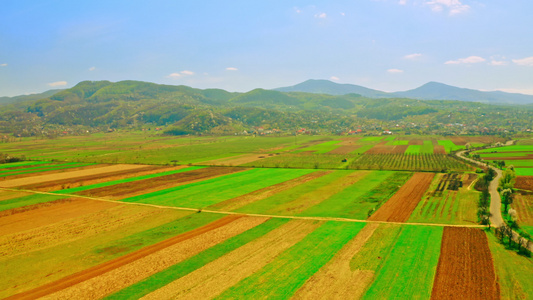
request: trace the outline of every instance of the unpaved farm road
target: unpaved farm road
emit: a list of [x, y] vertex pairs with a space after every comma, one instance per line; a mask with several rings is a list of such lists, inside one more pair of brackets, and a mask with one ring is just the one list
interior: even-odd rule
[[[488, 226], [482, 225], [441, 224], [437, 223], [414, 223], [404, 222], [384, 221], [362, 220], [345, 218], [327, 217], [306, 217], [298, 216], [276, 215], [260, 214], [225, 211], [211, 210], [201, 209], [201, 212], [229, 215], [234, 215], [258, 217], [279, 218], [302, 220], [332, 221], [347, 222], [381, 223], [384, 224], [413, 225], [444, 227], [458, 227], [481, 228], [485, 228]], [[59, 194], [48, 192], [6, 188], [0, 187], [0, 190], [9, 191], [27, 192], [28, 193], [48, 195], [58, 195], [73, 198], [77, 198], [88, 199], [98, 201], [117, 203], [128, 205], [133, 205], [153, 207], [163, 209], [171, 209], [191, 211], [199, 211], [199, 209], [182, 207], [175, 207], [158, 205], [141, 203], [125, 202], [117, 200], [113, 200], [102, 198], [70, 194]]]

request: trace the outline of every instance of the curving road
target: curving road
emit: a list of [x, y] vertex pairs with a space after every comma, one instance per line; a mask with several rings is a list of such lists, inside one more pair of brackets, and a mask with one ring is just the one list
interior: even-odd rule
[[[489, 186], [489, 192], [491, 197], [490, 210], [491, 215], [490, 217], [490, 221], [493, 226], [498, 227], [504, 223], [501, 213], [501, 198], [499, 193], [497, 189], [499, 184], [499, 181], [502, 176], [502, 171], [499, 169], [492, 166], [488, 166], [496, 172], [496, 176], [491, 182]], [[464, 154], [467, 150], [463, 150], [456, 153], [456, 155], [468, 161], [481, 166], [487, 166], [484, 163], [465, 157]]]
[[[491, 196], [491, 200], [490, 211], [491, 215], [490, 217], [490, 221], [493, 226], [498, 227], [504, 224], [501, 212], [501, 198], [499, 193], [497, 189], [499, 185], [499, 181], [503, 174], [501, 170], [489, 165], [496, 173], [495, 178], [491, 182], [489, 186], [489, 192]], [[468, 161], [481, 166], [487, 166], [482, 162], [478, 161], [465, 157], [464, 154], [467, 150], [463, 150], [456, 153], [456, 155]], [[517, 242], [522, 239], [519, 234], [513, 231], [513, 241]], [[504, 146], [512, 145], [514, 141], [510, 139]], [[530, 244], [529, 250], [533, 252], [533, 244]]]

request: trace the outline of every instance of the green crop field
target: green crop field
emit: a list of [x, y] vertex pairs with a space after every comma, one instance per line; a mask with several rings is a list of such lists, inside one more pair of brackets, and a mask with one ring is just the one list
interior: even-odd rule
[[[363, 223], [352, 223], [326, 222], [294, 246], [287, 250], [266, 266], [251, 276], [243, 280], [220, 295], [216, 299], [240, 299], [252, 297], [256, 299], [268, 299], [272, 298], [287, 299], [312, 275], [331, 259], [337, 251], [360, 231], [364, 225]], [[307, 253], [303, 257], [301, 253]], [[293, 271], [298, 269], [298, 273]]]
[[438, 171], [447, 170], [466, 171], [471, 169], [471, 167], [464, 163], [444, 154], [391, 154], [364, 154], [352, 162], [349, 167], [355, 169], [368, 169], [391, 170], [427, 171]]
[[253, 169], [198, 182], [184, 185], [138, 196], [128, 198], [121, 200], [127, 202], [135, 202], [162, 205], [195, 208], [201, 208], [251, 192], [272, 185], [285, 181], [313, 172], [312, 170], [263, 169]]
[[381, 268], [377, 271], [375, 280], [362, 299], [390, 299], [396, 297], [399, 299], [429, 299], [431, 295], [434, 275], [435, 275], [440, 251], [440, 246], [443, 229], [439, 227], [405, 226], [399, 236], [397, 241], [389, 254], [385, 259]]
[[326, 153], [335, 149], [339, 147], [339, 145], [338, 144], [342, 141], [330, 141], [322, 143], [319, 144], [304, 148], [293, 151], [293, 153], [306, 152], [322, 153]]
[[470, 190], [466, 187], [459, 188], [457, 191], [453, 190], [447, 190], [436, 192], [439, 183], [443, 175], [436, 176], [422, 200], [410, 217], [409, 222], [422, 223], [460, 224], [475, 224], [477, 221], [477, 204], [479, 197], [479, 192], [472, 189]]
[[449, 153], [453, 151], [460, 150], [464, 149], [466, 147], [456, 145], [450, 140], [438, 140], [438, 144], [445, 147], [446, 153]]

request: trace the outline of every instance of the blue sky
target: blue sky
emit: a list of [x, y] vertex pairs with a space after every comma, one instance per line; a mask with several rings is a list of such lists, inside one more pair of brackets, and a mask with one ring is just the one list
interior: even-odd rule
[[175, 85], [187, 85], [199, 88], [221, 88], [231, 91], [246, 91], [256, 88], [273, 88], [291, 85], [310, 79], [328, 79], [336, 82], [356, 84], [385, 91], [397, 91], [415, 88], [429, 81], [436, 81], [456, 86], [484, 90], [501, 90], [533, 94], [533, 0], [500, 1], [444, 0], [362, 0], [340, 1], [166, 1], [160, 0], [94, 1], [0, 0], [0, 96], [11, 96], [73, 86], [82, 80], [138, 80]]

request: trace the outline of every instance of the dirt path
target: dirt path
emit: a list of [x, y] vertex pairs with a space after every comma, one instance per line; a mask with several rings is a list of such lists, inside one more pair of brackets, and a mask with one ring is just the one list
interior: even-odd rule
[[426, 191], [429, 187], [435, 175], [434, 173], [415, 173], [396, 193], [373, 214], [371, 216], [368, 220], [375, 221], [386, 221], [403, 222], [407, 221], [418, 204]]
[[495, 272], [491, 254], [486, 235], [483, 231], [478, 229], [445, 227], [444, 229], [441, 247], [441, 252], [432, 291], [431, 299], [439, 300], [442, 299], [456, 299], [459, 297], [465, 299], [477, 299], [481, 300], [500, 299], [500, 291]]
[[[81, 283], [142, 259], [147, 256], [182, 242], [189, 240], [206, 233], [229, 224], [243, 217], [235, 214], [223, 218], [199, 228], [193, 230], [136, 251], [80, 272], [68, 276], [56, 281], [16, 295], [6, 298], [7, 299], [34, 299], [47, 296], [52, 296], [56, 299], [63, 298], [59, 292], [65, 289], [69, 288]], [[88, 285], [88, 290], [84, 290], [85, 293], [91, 292], [91, 294], [78, 294], [76, 289], [70, 290], [64, 295], [69, 299], [74, 299], [89, 298], [93, 299], [101, 297], [110, 292], [92, 288]], [[119, 283], [120, 277], [113, 277], [110, 285], [117, 286], [111, 289], [120, 288]], [[69, 296], [77, 294], [77, 298]], [[96, 297], [93, 293], [100, 295]], [[54, 297], [53, 293], [58, 293]]]
[[[425, 223], [403, 222], [392, 221], [370, 220], [364, 220], [344, 218], [328, 217], [307, 217], [301, 216], [279, 215], [261, 214], [245, 213], [229, 211], [202, 209], [202, 212], [229, 215], [242, 215], [255, 217], [278, 218], [283, 218], [299, 220], [335, 221], [344, 222], [353, 222], [372, 223], [387, 224], [410, 225], [445, 227], [447, 226], [452, 227], [486, 228], [488, 226], [482, 225], [470, 225], [458, 224], [458, 225], [434, 223]], [[171, 209], [197, 212], [198, 208], [193, 208], [169, 206], [132, 202], [122, 202], [101, 198], [85, 196], [63, 194], [67, 197], [73, 197], [115, 203], [120, 203], [125, 205], [144, 206], [152, 207], [162, 209]], [[29, 192], [35, 194], [58, 195], [50, 192], [31, 191], [23, 190], [25, 192]], [[0, 187], [0, 190], [17, 191], [10, 189]]]
[[241, 247], [208, 264], [169, 284], [145, 296], [141, 299], [189, 299], [193, 300], [198, 299], [211, 299], [259, 270], [284, 251], [298, 242], [318, 227], [321, 224], [317, 222], [301, 221], [292, 221], [270, 232], [264, 236]]
[[66, 171], [59, 173], [40, 175], [33, 176], [8, 180], [0, 181], [0, 187], [14, 187], [25, 186], [34, 184], [54, 181], [68, 179], [76, 177], [80, 177], [119, 171], [122, 170], [133, 170], [141, 168], [146, 167], [145, 165], [111, 165], [113, 166], [96, 167], [80, 170], [70, 171]]
[[54, 202], [54, 204], [31, 210], [3, 217], [0, 217], [0, 236], [3, 236], [56, 223], [67, 219], [74, 218], [97, 212], [120, 205], [119, 203], [112, 203], [83, 199], [64, 199], [66, 200]]
[[374, 275], [374, 271], [362, 270], [351, 271], [350, 266], [350, 261], [360, 250], [372, 236], [379, 224], [368, 224], [357, 234], [358, 235], [347, 244], [322, 268], [305, 283], [296, 293], [293, 298], [298, 299], [359, 299], [372, 280]]

